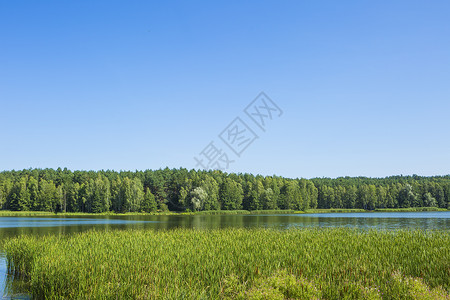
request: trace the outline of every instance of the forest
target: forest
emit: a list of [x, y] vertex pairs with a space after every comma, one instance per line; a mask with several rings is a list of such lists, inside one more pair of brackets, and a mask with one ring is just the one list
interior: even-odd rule
[[269, 210], [286, 209], [303, 211], [308, 209], [355, 208], [370, 210], [386, 208], [435, 207], [450, 208], [450, 175], [429, 177], [414, 176], [394, 176], [383, 178], [354, 177], [299, 179], [292, 179], [274, 176], [226, 173], [214, 170], [208, 171], [180, 169], [168, 169], [137, 171], [74, 171], [59, 168], [57, 169], [30, 169], [0, 172], [0, 206], [1, 210], [22, 211], [74, 212], [96, 213], [111, 212], [121, 213], [134, 212], [179, 211], [243, 210]]

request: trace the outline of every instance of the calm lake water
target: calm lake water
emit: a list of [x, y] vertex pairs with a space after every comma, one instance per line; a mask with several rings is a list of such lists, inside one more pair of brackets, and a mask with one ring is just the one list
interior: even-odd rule
[[[245, 228], [258, 227], [284, 229], [306, 227], [354, 227], [358, 228], [393, 229], [450, 229], [450, 212], [413, 212], [409, 213], [343, 213], [309, 214], [259, 215], [253, 215], [175, 216], [100, 216], [93, 218], [92, 216], [80, 217], [59, 216], [51, 217], [0, 217], [0, 240], [24, 234], [41, 235], [51, 234], [56, 235], [77, 233], [92, 229], [105, 230], [126, 229], [130, 228], [139, 229], [167, 229], [179, 227], [190, 228], [214, 228], [237, 227]], [[7, 282], [11, 282], [11, 277], [8, 278], [5, 257], [0, 245], [0, 295], [1, 299], [10, 299], [12, 293], [8, 288]], [[29, 299], [26, 295], [15, 294], [13, 299]]]

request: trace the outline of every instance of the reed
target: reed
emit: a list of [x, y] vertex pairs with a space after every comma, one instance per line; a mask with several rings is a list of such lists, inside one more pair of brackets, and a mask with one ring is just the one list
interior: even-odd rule
[[307, 214], [316, 213], [346, 213], [365, 212], [369, 212], [368, 210], [360, 209], [346, 209], [344, 208], [340, 209], [334, 208], [336, 209], [309, 209], [299, 213], [309, 213]]
[[392, 208], [384, 209], [378, 208], [380, 209], [375, 209], [376, 212], [418, 212], [437, 211], [448, 211], [448, 209], [435, 207], [413, 207], [409, 208]]
[[166, 215], [238, 215], [253, 214], [251, 215], [260, 214], [262, 215], [267, 214], [290, 214], [333, 213], [344, 213], [367, 212], [413, 212], [436, 211], [449, 211], [448, 209], [432, 207], [419, 207], [417, 208], [400, 208], [378, 209], [372, 211], [361, 209], [309, 209], [304, 211], [286, 210], [255, 210], [251, 211], [245, 210], [213, 210], [207, 211], [185, 212], [164, 211], [147, 213], [140, 212], [122, 213], [109, 212], [99, 213], [59, 213], [40, 211], [14, 211], [0, 210], [0, 217], [9, 217], [50, 216], [97, 216], [101, 215], [110, 216], [131, 216]]
[[[4, 244], [11, 272], [25, 276], [30, 281], [31, 291], [35, 298], [98, 299], [146, 299], [150, 298], [177, 299], [200, 299], [249, 298], [256, 293], [280, 292], [279, 283], [290, 296], [288, 287], [309, 286], [311, 290], [317, 289], [319, 298], [330, 299], [341, 299], [348, 296], [352, 299], [365, 298], [365, 293], [381, 296], [385, 299], [396, 299], [403, 287], [394, 287], [393, 282], [408, 282], [407, 290], [420, 289], [434, 293], [447, 299], [450, 285], [450, 233], [446, 231], [365, 231], [345, 228], [276, 230], [268, 229], [229, 229], [214, 230], [177, 229], [173, 230], [158, 230], [93, 231], [67, 236], [48, 236], [44, 237], [22, 236], [7, 240]], [[397, 279], [406, 276], [403, 281]]]

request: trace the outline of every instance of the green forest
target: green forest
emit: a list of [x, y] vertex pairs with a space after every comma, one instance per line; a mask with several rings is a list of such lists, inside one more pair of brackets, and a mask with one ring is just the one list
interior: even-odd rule
[[339, 208], [357, 208], [369, 210], [389, 208], [431, 207], [450, 208], [450, 175], [429, 177], [414, 176], [395, 176], [382, 178], [353, 177], [301, 179], [292, 179], [274, 176], [226, 173], [219, 171], [205, 171], [181, 169], [168, 169], [137, 171], [74, 171], [59, 168], [57, 169], [27, 169], [19, 171], [4, 171], [0, 173], [0, 206], [1, 210], [24, 211], [75, 212], [95, 213], [112, 212], [120, 213], [133, 212], [234, 210], [269, 210], [284, 209], [297, 210]]

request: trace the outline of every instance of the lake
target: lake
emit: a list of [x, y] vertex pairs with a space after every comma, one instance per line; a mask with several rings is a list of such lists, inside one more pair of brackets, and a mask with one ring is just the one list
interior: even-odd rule
[[[388, 212], [384, 213], [340, 213], [306, 214], [256, 215], [195, 215], [191, 216], [183, 215], [161, 216], [89, 216], [77, 217], [65, 216], [43, 217], [0, 217], [0, 240], [24, 234], [41, 235], [51, 234], [56, 235], [77, 233], [92, 229], [105, 230], [128, 229], [169, 229], [179, 227], [206, 229], [213, 228], [240, 227], [245, 228], [258, 227], [283, 229], [307, 227], [351, 227], [369, 229], [393, 230], [402, 228], [407, 229], [441, 229], [446, 230], [450, 229], [450, 212]], [[9, 293], [6, 287], [7, 277], [5, 256], [0, 247], [0, 295], [7, 299]], [[28, 299], [25, 295], [20, 299]]]

